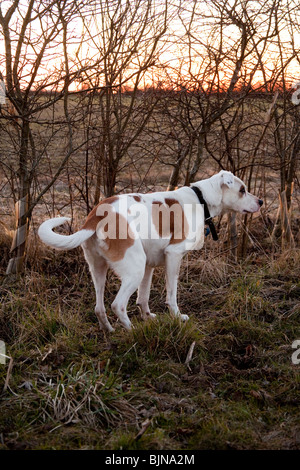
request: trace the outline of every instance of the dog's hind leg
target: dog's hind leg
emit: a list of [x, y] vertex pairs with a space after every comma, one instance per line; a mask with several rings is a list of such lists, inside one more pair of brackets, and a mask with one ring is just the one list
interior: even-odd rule
[[101, 256], [97, 250], [96, 242], [91, 239], [84, 243], [82, 247], [83, 247], [85, 258], [89, 266], [96, 293], [96, 300], [95, 313], [97, 317], [99, 322], [100, 328], [106, 330], [110, 332], [115, 331], [108, 320], [104, 303], [104, 292], [105, 288], [106, 276], [108, 268], [106, 260]]
[[179, 272], [182, 256], [182, 254], [177, 253], [167, 252], [165, 258], [166, 280], [166, 289], [167, 291], [166, 302], [169, 308], [170, 312], [179, 317], [185, 321], [189, 319], [188, 315], [182, 315], [179, 310], [177, 303], [177, 288]]
[[156, 317], [156, 315], [150, 312], [149, 303], [150, 292], [152, 277], [154, 269], [154, 268], [147, 265], [146, 265], [145, 269], [145, 273], [142, 281], [138, 289], [138, 295], [137, 300], [136, 302], [140, 309], [142, 318], [145, 320], [148, 318], [152, 317], [152, 318]]
[[135, 240], [134, 245], [127, 250], [123, 259], [115, 263], [110, 263], [111, 267], [120, 278], [121, 280], [121, 287], [112, 305], [112, 309], [118, 317], [125, 328], [129, 330], [131, 329], [131, 323], [127, 314], [127, 305], [130, 297], [138, 288], [143, 279], [145, 273], [146, 257], [140, 240]]

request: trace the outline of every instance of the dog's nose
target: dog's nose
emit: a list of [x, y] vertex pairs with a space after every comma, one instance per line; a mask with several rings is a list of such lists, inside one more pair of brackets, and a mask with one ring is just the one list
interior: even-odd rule
[[263, 200], [259, 199], [258, 202], [261, 207], [263, 204]]

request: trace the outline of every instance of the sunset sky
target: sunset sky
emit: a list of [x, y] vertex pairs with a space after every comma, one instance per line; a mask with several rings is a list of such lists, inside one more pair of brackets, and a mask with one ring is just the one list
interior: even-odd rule
[[[185, 0], [182, 4], [181, 12], [176, 14], [179, 2], [170, 5], [170, 19], [167, 33], [159, 41], [156, 53], [155, 66], [148, 69], [141, 80], [139, 86], [149, 86], [158, 82], [168, 85], [168, 81], [183, 82], [200, 81], [204, 85], [213, 80], [225, 86], [232, 75], [234, 66], [239, 54], [236, 50], [240, 42], [241, 33], [238, 26], [224, 23], [221, 30], [215, 15], [217, 10], [212, 4], [210, 12], [199, 1], [199, 7], [192, 12], [193, 2]], [[255, 73], [252, 82], [257, 84], [276, 76], [280, 68], [284, 67], [286, 77], [291, 84], [300, 77], [299, 56], [290, 61], [292, 42], [300, 45], [300, 32], [286, 27], [283, 22], [278, 36], [269, 41], [266, 46], [262, 40], [253, 45], [249, 40], [247, 54], [252, 47], [253, 51], [246, 58], [241, 73], [240, 82], [249, 80], [255, 67]], [[86, 68], [99, 60], [98, 86], [104, 84], [104, 63], [100, 60], [101, 53], [105, 48], [106, 37], [102, 26], [109, 23], [108, 18], [100, 20], [98, 15], [87, 17], [85, 27], [81, 18], [73, 19], [68, 25], [67, 51], [71, 73], [79, 67], [79, 61]], [[37, 17], [27, 30], [21, 53], [18, 69], [23, 85], [29, 82], [37, 56], [43, 43], [43, 31], [51, 27], [51, 20], [49, 16], [41, 21]], [[47, 46], [33, 88], [39, 88], [43, 82], [55, 82], [65, 69], [62, 41], [62, 34], [58, 34]], [[152, 28], [149, 24], [145, 30], [144, 40], [140, 45], [139, 50], [134, 52], [119, 80], [125, 81], [126, 76], [131, 76], [146, 60], [150, 49]], [[22, 17], [29, 2], [23, 1], [20, 8], [11, 21], [11, 29], [12, 47], [15, 48], [19, 37]], [[262, 37], [267, 26], [267, 18], [257, 18], [249, 7], [249, 14], [253, 19], [253, 28], [259, 22], [258, 34]], [[6, 73], [5, 68], [4, 40], [1, 34], [1, 43], [0, 68], [3, 77]], [[128, 53], [132, 40], [125, 40], [119, 51], [119, 58], [123, 60]], [[83, 73], [79, 82], [74, 80], [69, 88], [75, 90], [82, 87]], [[12, 2], [5, 0], [0, 2], [2, 12], [4, 15]], [[130, 32], [131, 35], [138, 34], [140, 25], [137, 23]], [[258, 52], [262, 54], [262, 63], [257, 68]], [[162, 2], [159, 3], [157, 12], [162, 12]], [[133, 86], [134, 80], [130, 80], [126, 85]], [[248, 2], [254, 7], [256, 2]], [[95, 82], [95, 74], [90, 83]], [[216, 59], [219, 65], [216, 70]]]

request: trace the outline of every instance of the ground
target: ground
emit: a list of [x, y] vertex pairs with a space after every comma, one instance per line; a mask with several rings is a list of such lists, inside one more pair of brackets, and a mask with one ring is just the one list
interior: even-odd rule
[[300, 251], [296, 249], [282, 254], [253, 253], [239, 263], [229, 262], [225, 254], [212, 258], [208, 250], [188, 255], [180, 270], [179, 304], [183, 312], [191, 316], [186, 324], [169, 315], [164, 304], [164, 274], [162, 269], [157, 270], [151, 295], [151, 310], [157, 314], [157, 319], [142, 323], [133, 296], [128, 309], [134, 324], [133, 332], [124, 331], [108, 308], [118, 288], [118, 281], [111, 273], [107, 283], [106, 300], [110, 317], [117, 331], [108, 335], [100, 331], [94, 312], [94, 294], [91, 279], [79, 248], [69, 253], [44, 252], [38, 263], [27, 262], [26, 273], [17, 277], [2, 277], [0, 325], [1, 339], [6, 343], [6, 352], [13, 359], [0, 366], [1, 393], [0, 398], [0, 449], [168, 449], [300, 449], [299, 402], [299, 365], [292, 363], [293, 342], [300, 339], [299, 321], [300, 313]]

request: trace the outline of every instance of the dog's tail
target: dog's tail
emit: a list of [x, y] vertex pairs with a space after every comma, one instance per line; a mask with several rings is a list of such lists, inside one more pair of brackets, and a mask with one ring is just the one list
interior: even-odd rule
[[70, 250], [77, 247], [92, 236], [95, 232], [95, 230], [89, 229], [82, 229], [75, 233], [70, 235], [64, 235], [58, 234], [53, 232], [53, 228], [57, 227], [72, 219], [61, 217], [56, 217], [48, 220], [42, 223], [38, 230], [38, 234], [42, 241], [46, 244], [54, 248], [62, 250]]

